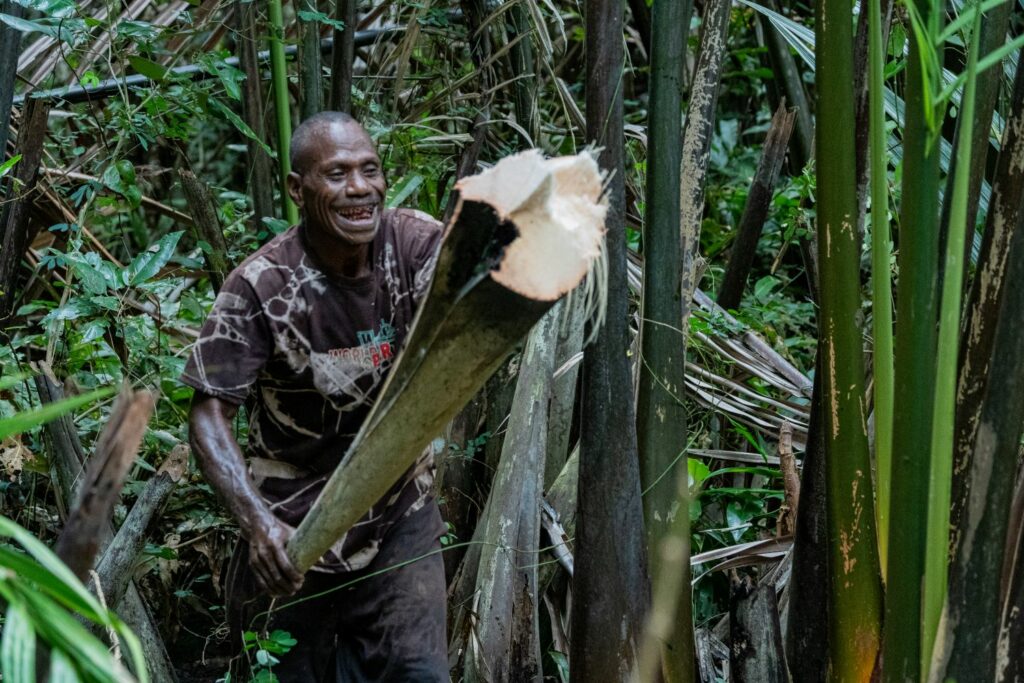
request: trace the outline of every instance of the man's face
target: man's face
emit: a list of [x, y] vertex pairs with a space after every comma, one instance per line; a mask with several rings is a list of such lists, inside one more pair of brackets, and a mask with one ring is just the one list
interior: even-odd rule
[[328, 238], [339, 240], [350, 245], [366, 244], [372, 240], [379, 226], [387, 186], [374, 144], [362, 127], [355, 123], [332, 123], [321, 126], [314, 131], [300, 171], [289, 175], [289, 194], [302, 211], [308, 229]]

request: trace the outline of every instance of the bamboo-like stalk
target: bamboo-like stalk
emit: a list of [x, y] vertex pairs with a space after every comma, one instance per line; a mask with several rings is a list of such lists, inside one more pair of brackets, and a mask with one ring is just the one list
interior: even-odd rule
[[277, 145], [279, 184], [284, 217], [291, 225], [298, 222], [298, 209], [290, 199], [287, 189], [287, 178], [290, 172], [290, 161], [289, 154], [291, 131], [291, 109], [289, 99], [287, 81], [287, 68], [284, 51], [284, 33], [281, 0], [268, 0], [268, 15], [270, 35], [271, 71], [277, 133]]
[[540, 509], [547, 431], [546, 406], [550, 400], [560, 311], [563, 306], [561, 302], [547, 312], [531, 331], [523, 354], [506, 438], [488, 502], [491, 513], [481, 521], [486, 525], [477, 575], [473, 612], [477, 620], [476, 636], [470, 643], [464, 679], [468, 683], [476, 681], [489, 683], [539, 681], [541, 677], [541, 652], [538, 631], [538, 610], [539, 603], [537, 554], [540, 540]]
[[[302, 121], [323, 110], [323, 92], [321, 59], [320, 26], [319, 22], [315, 20], [304, 20], [300, 18], [299, 21], [301, 42], [300, 47], [300, 81], [301, 91], [300, 114]], [[317, 11], [317, 0], [303, 0], [300, 6], [307, 11]]]
[[756, 248], [771, 207], [775, 185], [783, 163], [797, 116], [797, 110], [787, 111], [785, 102], [781, 102], [773, 117], [763, 145], [762, 154], [748, 192], [743, 212], [730, 251], [730, 256], [717, 297], [718, 305], [726, 309], [735, 309], [739, 307], [746, 284], [756, 253]]
[[930, 0], [915, 0], [908, 6], [918, 19], [919, 31], [911, 32], [906, 78], [903, 171], [900, 230], [899, 269], [900, 276], [897, 300], [894, 400], [899, 409], [894, 420], [890, 510], [889, 557], [886, 580], [885, 629], [883, 648], [884, 680], [891, 683], [921, 679], [921, 587], [923, 579], [927, 536], [924, 520], [928, 510], [928, 489], [921, 475], [929, 469], [934, 396], [937, 305], [939, 150], [932, 124], [935, 118], [929, 93], [938, 93], [935, 69], [924, 70], [923, 61], [929, 54], [931, 36], [938, 35], [939, 17]]
[[707, 170], [715, 123], [715, 115], [723, 65], [727, 49], [726, 42], [731, 11], [731, 0], [710, 0], [705, 9], [699, 51], [697, 57], [684, 131], [680, 191], [680, 226], [683, 267], [682, 280], [683, 330], [687, 323], [692, 295], [697, 286], [696, 275], [697, 252], [700, 239], [700, 230], [703, 213]]
[[334, 36], [331, 66], [331, 82], [330, 103], [331, 109], [338, 111], [351, 112], [351, 93], [353, 81], [353, 64], [355, 52], [354, 38], [357, 26], [357, 0], [337, 0], [335, 18], [344, 24], [343, 31], [334, 30]]
[[[968, 195], [970, 187], [970, 163], [957, 166], [952, 198], [943, 277], [937, 350], [935, 395], [932, 424], [926, 554], [922, 602], [922, 677], [927, 676], [947, 586], [949, 558], [949, 519], [954, 442], [955, 401], [961, 302], [964, 272], [964, 244], [967, 227]], [[973, 122], [977, 81], [977, 68], [981, 13], [977, 13], [970, 43], [966, 81], [961, 102], [960, 115], [964, 121]], [[956, 156], [968, 161], [972, 155], [973, 132], [970, 126], [963, 125], [959, 136]]]
[[[963, 162], [969, 166], [966, 215], [967, 235], [964, 254], [965, 264], [970, 261], [981, 189], [985, 176], [989, 149], [992, 120], [998, 98], [1003, 72], [1001, 68], [990, 68], [977, 74], [975, 113], [970, 119], [957, 115], [955, 139], [959, 139], [962, 127], [969, 126], [972, 138], [972, 152], [970, 158], [955, 154], [949, 159], [944, 197], [952, 197], [958, 171]], [[980, 33], [976, 33], [979, 44], [979, 56], [983, 57], [999, 48], [1006, 39], [1013, 3], [1003, 2], [982, 14]], [[950, 228], [951, 202], [946, 200], [942, 206], [940, 233], [945, 241]]]
[[598, 203], [602, 183], [596, 164], [588, 155], [545, 161], [534, 151], [507, 158], [486, 173], [459, 181], [460, 202], [442, 244], [432, 282], [400, 355], [373, 408], [342, 461], [287, 546], [296, 567], [306, 571], [399, 479], [420, 453], [485, 382], [538, 319], [562, 295], [576, 286], [597, 259], [605, 207]]
[[623, 100], [623, 3], [619, 0], [588, 0], [585, 6], [586, 94], [586, 139], [603, 150], [598, 162], [611, 176], [608, 183], [609, 209], [606, 238], [608, 257], [608, 321], [585, 352], [582, 371], [581, 430], [576, 547], [571, 624], [571, 683], [626, 680], [633, 669], [648, 603], [647, 568], [633, 402], [618, 400], [633, 383], [627, 353], [629, 346], [625, 214]]
[[[508, 77], [513, 80], [514, 102], [517, 122], [530, 136], [531, 144], [539, 145], [539, 135], [540, 121], [537, 110], [537, 81], [535, 71], [535, 61], [533, 45], [529, 37], [516, 41], [508, 55], [512, 66], [512, 72]], [[512, 32], [511, 39], [516, 36], [527, 35], [531, 32], [529, 13], [523, 3], [513, 3], [509, 10], [509, 21]]]
[[[1024, 366], [1024, 336], [1021, 331], [1024, 320], [1024, 287], [1012, 286], [1007, 289], [998, 319], [992, 361], [992, 372], [985, 390], [970, 473], [971, 492], [962, 527], [963, 538], [951, 569], [948, 603], [930, 681], [1019, 680], [1024, 673], [1020, 658], [1020, 635], [1021, 607], [1019, 578], [1021, 562], [1018, 557], [1017, 583], [1005, 608], [1000, 599], [1000, 586], [1010, 506], [1016, 477], [1018, 449], [1024, 426], [1024, 386], [1020, 379]], [[1024, 232], [1018, 224], [1010, 248], [1007, 275], [1012, 283], [1019, 283], [1024, 276]], [[1000, 623], [1003, 619], [1006, 631], [1000, 635]], [[1009, 670], [1014, 676], [1004, 678]]]
[[[687, 435], [686, 411], [682, 401], [685, 378], [686, 337], [682, 328], [682, 264], [679, 257], [682, 246], [679, 225], [682, 142], [680, 119], [685, 42], [677, 37], [684, 7], [678, 0], [655, 0], [652, 10], [654, 28], [651, 38], [650, 112], [648, 125], [647, 202], [644, 235], [644, 277], [637, 419], [637, 432], [647, 544], [660, 609], [648, 618], [660, 617], [661, 633], [653, 634], [649, 622], [642, 655], [642, 680], [652, 680], [650, 639], [661, 646], [663, 675], [669, 683], [688, 680], [693, 669], [693, 640], [689, 561], [688, 489], [676, 483], [688, 471], [685, 450]], [[662, 543], [670, 544], [672, 551], [662, 553]]]
[[1012, 240], [1020, 218], [1024, 191], [1024, 71], [1018, 66], [991, 193], [985, 229], [979, 254], [977, 272], [972, 281], [965, 310], [966, 319], [962, 329], [960, 371], [958, 382], [956, 426], [957, 434], [950, 516], [953, 538], [951, 555], [956, 556], [962, 537], [962, 520], [967, 507], [970, 493], [968, 477], [985, 386], [988, 381], [995, 330], [1006, 287], [1008, 257]]
[[842, 681], [868, 681], [873, 675], [880, 639], [882, 601], [863, 395], [863, 354], [858, 321], [860, 306], [859, 250], [856, 232], [857, 208], [854, 139], [853, 45], [851, 5], [843, 0], [817, 0], [815, 17], [818, 102], [816, 148], [830, 153], [817, 155], [817, 223], [821, 294], [819, 321], [819, 352], [822, 356], [829, 554], [830, 564], [830, 679]]
[[[21, 32], [5, 23], [0, 22], [0, 164], [5, 159], [6, 155], [10, 116], [14, 94], [15, 80], [17, 72], [17, 62], [18, 50], [22, 36]], [[19, 19], [23, 12], [22, 6], [12, 0], [3, 0], [0, 4], [0, 11]], [[0, 188], [0, 199], [4, 198], [1, 186]]]
[[[258, 45], [257, 14], [255, 4], [241, 0], [235, 0], [235, 27], [239, 64], [246, 77], [241, 85], [242, 95], [241, 104], [243, 118], [260, 141], [265, 139], [264, 90], [259, 61]], [[247, 136], [246, 141], [249, 171], [246, 175], [248, 189], [253, 205], [251, 228], [257, 232], [263, 229], [263, 218], [274, 216], [275, 211], [273, 199], [273, 173], [271, 159], [265, 146]]]
[[888, 218], [887, 160], [884, 102], [884, 68], [885, 46], [883, 38], [881, 0], [869, 0], [869, 72], [871, 220], [872, 310], [875, 439], [874, 444], [877, 488], [876, 515], [878, 527], [879, 557], [883, 578], [886, 572], [891, 472], [894, 381], [892, 319], [892, 285], [890, 263], [890, 228]]

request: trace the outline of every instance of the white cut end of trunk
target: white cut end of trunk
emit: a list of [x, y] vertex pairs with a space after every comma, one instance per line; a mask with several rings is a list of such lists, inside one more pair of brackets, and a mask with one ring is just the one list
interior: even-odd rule
[[529, 150], [504, 159], [487, 171], [461, 180], [457, 186], [462, 199], [490, 204], [501, 218], [514, 224], [519, 234], [506, 249], [499, 267], [491, 275], [496, 282], [525, 297], [543, 301], [554, 301], [578, 285], [601, 254], [607, 203], [602, 197], [602, 174], [594, 158], [588, 153], [546, 160], [538, 150]]

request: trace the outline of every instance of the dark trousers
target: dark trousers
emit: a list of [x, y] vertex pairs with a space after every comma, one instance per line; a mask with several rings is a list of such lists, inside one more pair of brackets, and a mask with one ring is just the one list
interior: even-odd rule
[[[433, 501], [393, 526], [384, 537], [379, 553], [365, 570], [344, 574], [308, 573], [298, 594], [272, 602], [258, 591], [249, 565], [247, 544], [239, 541], [225, 578], [229, 625], [240, 652], [242, 633], [247, 630], [262, 634], [284, 629], [298, 642], [272, 668], [280, 683], [325, 683], [400, 682], [449, 683], [446, 648], [446, 585], [442, 558], [439, 550], [439, 535], [423, 531], [442, 527], [437, 504]], [[232, 668], [232, 681], [249, 681], [248, 663], [243, 655]]]

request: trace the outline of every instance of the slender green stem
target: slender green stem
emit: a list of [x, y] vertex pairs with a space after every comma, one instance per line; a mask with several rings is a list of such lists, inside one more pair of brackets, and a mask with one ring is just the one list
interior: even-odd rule
[[[688, 499], [686, 486], [676, 485], [681, 476], [686, 483], [686, 459], [678, 457], [687, 439], [687, 412], [680, 399], [685, 379], [686, 336], [682, 331], [682, 247], [679, 223], [682, 133], [680, 124], [685, 43], [678, 34], [685, 8], [680, 0], [656, 0], [652, 6], [651, 77], [647, 179], [647, 207], [644, 230], [644, 255], [643, 322], [641, 336], [642, 363], [638, 389], [637, 430], [646, 531], [655, 594], [662, 602], [657, 613], [651, 612], [641, 653], [644, 676], [651, 676], [659, 659], [666, 683], [688, 680], [694, 664], [689, 557]], [[663, 627], [655, 634], [650, 630], [655, 623]]]
[[924, 523], [928, 513], [928, 488], [921, 474], [929, 470], [936, 371], [939, 218], [938, 214], [940, 177], [938, 136], [941, 117], [935, 112], [940, 72], [935, 61], [934, 36], [939, 34], [941, 9], [934, 0], [910, 0], [906, 5], [913, 26], [907, 63], [905, 98], [906, 123], [903, 134], [903, 166], [899, 252], [899, 277], [896, 324], [894, 405], [900, 407], [894, 416], [889, 533], [882, 680], [892, 683], [921, 680], [922, 591], [927, 535]]
[[892, 321], [892, 289], [890, 265], [890, 228], [888, 220], [887, 160], [883, 94], [884, 80], [884, 51], [880, 0], [869, 0], [869, 72], [870, 151], [872, 251], [872, 287], [875, 442], [877, 493], [876, 513], [879, 535], [879, 557], [883, 578], [886, 572], [891, 472], [894, 379]]
[[[926, 678], [947, 588], [948, 569], [949, 525], [954, 437], [954, 424], [961, 301], [964, 267], [964, 244], [967, 227], [968, 196], [970, 185], [970, 164], [964, 163], [957, 166], [952, 199], [940, 311], [935, 393], [933, 409], [931, 451], [922, 629], [922, 678]], [[968, 72], [959, 115], [964, 122], [972, 122], [974, 116], [981, 12], [977, 13], [969, 49]], [[970, 160], [972, 152], [972, 131], [970, 125], [961, 125], [956, 157], [963, 160]]]
[[865, 416], [861, 332], [858, 322], [860, 307], [859, 249], [855, 226], [857, 213], [854, 124], [852, 5], [846, 0], [818, 0], [816, 7], [816, 46], [818, 99], [817, 150], [830, 150], [817, 158], [817, 222], [821, 293], [819, 332], [825, 424], [826, 490], [830, 571], [829, 611], [830, 631], [830, 681], [868, 681], [872, 676], [880, 643], [882, 595]]
[[278, 141], [277, 149], [281, 198], [284, 216], [291, 225], [298, 222], [298, 209], [289, 198], [287, 190], [287, 178], [290, 172], [289, 148], [291, 133], [291, 109], [287, 85], [287, 69], [284, 50], [284, 32], [281, 0], [268, 0], [268, 14], [270, 33], [271, 73], [274, 98]]

